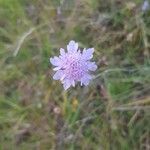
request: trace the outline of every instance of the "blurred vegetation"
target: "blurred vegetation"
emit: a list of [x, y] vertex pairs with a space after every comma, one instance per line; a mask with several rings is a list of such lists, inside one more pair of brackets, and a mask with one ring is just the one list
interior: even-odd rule
[[[150, 11], [142, 12], [141, 9], [143, 2], [142, 0], [60, 0], [0, 0], [0, 100], [0, 150], [25, 150], [29, 149], [44, 150], [56, 149], [61, 150], [136, 150], [150, 150], [150, 91], [150, 47], [149, 43], [150, 37]], [[52, 68], [49, 64], [49, 58], [59, 53], [59, 47], [65, 48], [67, 43], [72, 39], [78, 41], [81, 48], [86, 47], [95, 47], [95, 60], [98, 66], [96, 77], [88, 87], [82, 87], [78, 86], [65, 92], [59, 82], [51, 80], [53, 73]]]

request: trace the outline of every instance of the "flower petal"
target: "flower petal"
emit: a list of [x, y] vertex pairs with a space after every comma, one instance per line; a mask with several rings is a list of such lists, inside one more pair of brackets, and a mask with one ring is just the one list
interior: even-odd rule
[[61, 56], [64, 56], [66, 54], [64, 49], [62, 48], [60, 48], [60, 52]]
[[54, 80], [58, 80], [61, 79], [64, 74], [65, 73], [61, 70], [59, 70], [54, 74], [53, 78]]
[[57, 71], [61, 69], [61, 67], [56, 67], [52, 69], [55, 71]]
[[95, 62], [87, 62], [88, 64], [87, 63], [88, 69], [88, 70], [93, 71], [95, 71], [97, 68], [97, 64], [96, 66]]
[[85, 86], [87, 86], [92, 78], [92, 76], [88, 74], [84, 75], [81, 79], [81, 87], [84, 83]]
[[93, 56], [94, 48], [88, 48], [90, 49], [85, 50], [87, 49], [84, 49], [82, 55], [83, 59], [88, 60], [92, 58]]
[[75, 87], [75, 82], [76, 81], [72, 80], [72, 86]]
[[61, 65], [61, 59], [60, 58], [55, 56], [54, 58], [50, 58], [50, 63], [51, 61], [52, 65], [57, 66]]
[[68, 53], [73, 53], [77, 51], [78, 49], [78, 43], [74, 43], [76, 42], [72, 40], [72, 42], [71, 40], [67, 46]]
[[64, 81], [63, 79], [63, 86], [66, 91], [69, 87], [70, 87], [72, 83], [69, 79], [65, 79]]

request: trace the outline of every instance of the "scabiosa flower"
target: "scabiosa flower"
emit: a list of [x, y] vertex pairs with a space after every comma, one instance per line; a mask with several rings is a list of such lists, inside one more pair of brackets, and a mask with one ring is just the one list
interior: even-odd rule
[[150, 5], [148, 1], [146, 0], [145, 0], [142, 6], [142, 11], [147, 11], [150, 7]]
[[76, 82], [81, 82], [81, 86], [83, 85], [87, 86], [92, 78], [91, 71], [95, 71], [97, 68], [97, 64], [96, 66], [95, 62], [91, 62], [91, 60], [90, 60], [93, 56], [94, 48], [83, 49], [82, 53], [78, 47], [78, 43], [77, 43], [74, 41], [70, 41], [68, 45], [67, 46], [67, 52], [62, 48], [60, 48], [60, 53], [59, 57], [50, 58], [50, 62], [56, 67], [52, 70], [56, 71], [56, 72], [53, 77], [54, 80], [60, 80], [63, 85], [65, 90], [66, 90], [71, 86], [75, 87]]

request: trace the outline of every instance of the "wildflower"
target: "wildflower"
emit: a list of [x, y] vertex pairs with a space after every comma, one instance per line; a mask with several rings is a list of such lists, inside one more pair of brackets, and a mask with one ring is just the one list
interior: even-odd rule
[[145, 0], [142, 6], [142, 11], [147, 11], [150, 7], [149, 2], [146, 0]]
[[92, 78], [91, 71], [95, 71], [97, 68], [97, 64], [96, 66], [95, 62], [91, 62], [90, 60], [93, 56], [94, 48], [91, 48], [85, 49], [81, 52], [79, 48], [78, 50], [78, 43], [77, 43], [74, 41], [70, 41], [68, 45], [67, 46], [67, 52], [62, 48], [60, 48], [60, 56], [58, 57], [50, 58], [50, 62], [56, 67], [52, 70], [56, 71], [56, 72], [53, 77], [54, 80], [60, 80], [63, 85], [64, 89], [66, 90], [71, 86], [75, 87], [76, 82], [81, 82], [81, 86], [83, 85], [87, 86]]

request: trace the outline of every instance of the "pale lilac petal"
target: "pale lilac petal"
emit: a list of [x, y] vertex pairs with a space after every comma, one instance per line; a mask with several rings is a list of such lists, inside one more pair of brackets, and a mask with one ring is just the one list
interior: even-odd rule
[[62, 64], [60, 63], [62, 63], [60, 58], [55, 56], [54, 58], [50, 58], [50, 62], [55, 66], [58, 66]]
[[80, 49], [76, 52], [80, 55], [81, 55], [81, 51]]
[[60, 80], [60, 81], [64, 82], [63, 81], [66, 76], [67, 75], [63, 74]]
[[81, 85], [85, 84], [83, 85], [87, 86], [92, 78], [92, 76], [88, 74], [84, 75], [81, 79]]
[[64, 49], [62, 48], [60, 48], [60, 52], [61, 56], [64, 56], [66, 54]]
[[59, 57], [61, 60], [62, 63], [65, 58], [65, 55], [62, 56], [61, 54]]
[[61, 67], [56, 67], [52, 69], [55, 71], [57, 71], [61, 69]]
[[95, 71], [97, 68], [97, 64], [96, 66], [95, 62], [89, 62], [87, 63], [88, 67], [88, 70], [93, 71]]
[[75, 82], [76, 81], [72, 80], [72, 86], [75, 87]]
[[63, 86], [66, 91], [71, 85], [72, 84], [70, 80], [69, 79], [65, 79], [63, 82]]
[[94, 48], [88, 48], [90, 49], [85, 50], [87, 49], [84, 49], [82, 55], [83, 59], [88, 60], [90, 60], [93, 56]]
[[75, 43], [75, 41], [70, 41], [68, 45], [67, 46], [68, 53], [73, 53], [77, 52], [78, 48], [78, 43]]
[[53, 78], [54, 80], [58, 80], [61, 79], [62, 75], [63, 77], [64, 72], [62, 70], [58, 70], [54, 75]]

